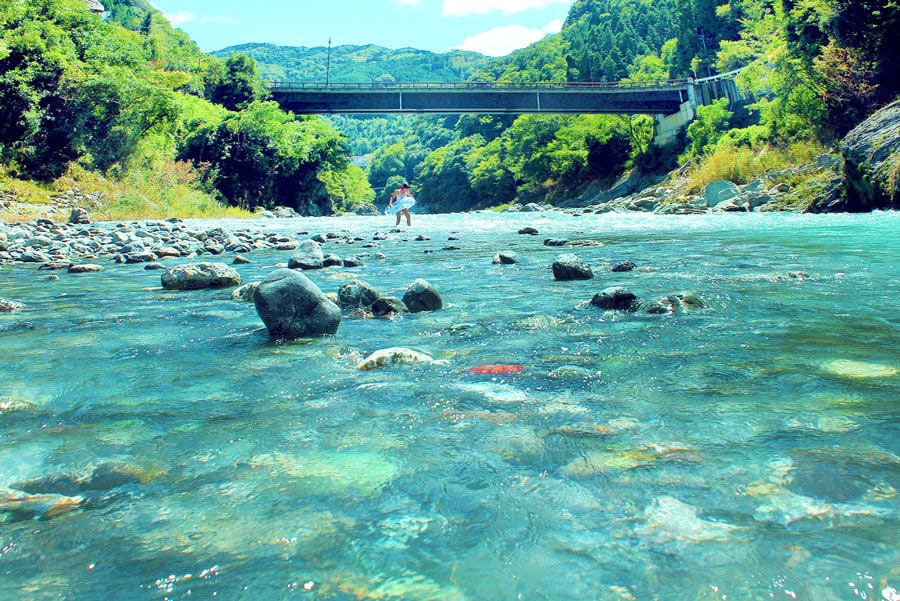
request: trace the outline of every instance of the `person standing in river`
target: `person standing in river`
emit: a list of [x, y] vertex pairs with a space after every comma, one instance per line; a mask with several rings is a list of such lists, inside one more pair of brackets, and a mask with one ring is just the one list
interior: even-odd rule
[[393, 192], [389, 200], [385, 213], [388, 215], [396, 214], [396, 226], [400, 226], [401, 215], [405, 215], [408, 226], [411, 226], [411, 216], [409, 209], [416, 203], [415, 199], [411, 193], [408, 183], [404, 182], [400, 187]]

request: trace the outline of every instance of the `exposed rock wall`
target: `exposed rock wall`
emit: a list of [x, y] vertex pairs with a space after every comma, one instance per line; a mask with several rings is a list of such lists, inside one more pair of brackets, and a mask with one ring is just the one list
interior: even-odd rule
[[841, 144], [841, 148], [844, 158], [844, 175], [846, 188], [845, 211], [868, 211], [878, 209], [900, 209], [900, 101], [896, 101], [877, 112], [855, 128], [845, 137]]

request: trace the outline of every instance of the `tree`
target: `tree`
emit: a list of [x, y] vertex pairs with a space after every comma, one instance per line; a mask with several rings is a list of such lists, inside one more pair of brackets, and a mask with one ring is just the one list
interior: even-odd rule
[[231, 113], [222, 122], [202, 127], [186, 138], [179, 151], [179, 158], [192, 161], [203, 168], [208, 182], [226, 198], [230, 204], [250, 209], [257, 207], [271, 208], [278, 205], [289, 206], [306, 215], [332, 214], [333, 208], [324, 185], [318, 177], [321, 171], [343, 171], [346, 167], [346, 149], [340, 135], [322, 119], [293, 117], [283, 111], [273, 102], [255, 102], [239, 113]]
[[231, 56], [225, 61], [224, 72], [220, 79], [213, 82], [207, 94], [208, 98], [230, 110], [240, 110], [248, 106], [255, 101], [263, 99], [268, 95], [259, 77], [255, 61], [245, 54], [239, 53]]
[[698, 107], [695, 119], [688, 127], [688, 136], [690, 140], [690, 155], [697, 157], [712, 151], [718, 141], [727, 131], [732, 113], [726, 109], [728, 100], [723, 98], [715, 101], [710, 105]]

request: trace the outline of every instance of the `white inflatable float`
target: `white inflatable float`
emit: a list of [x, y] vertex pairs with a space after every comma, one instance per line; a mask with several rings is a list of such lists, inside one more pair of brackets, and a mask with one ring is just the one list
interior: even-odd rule
[[410, 196], [403, 196], [394, 201], [392, 205], [388, 206], [385, 210], [385, 215], [395, 215], [404, 209], [408, 209], [415, 205], [416, 201], [414, 197]]

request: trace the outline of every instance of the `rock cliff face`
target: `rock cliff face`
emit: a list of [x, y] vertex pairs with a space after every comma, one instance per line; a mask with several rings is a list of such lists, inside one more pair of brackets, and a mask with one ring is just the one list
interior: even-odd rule
[[900, 209], [900, 101], [896, 101], [877, 112], [855, 128], [845, 137], [841, 144], [841, 148], [844, 158], [844, 174], [846, 189], [846, 205], [842, 210], [851, 211], [868, 211], [878, 209]]

